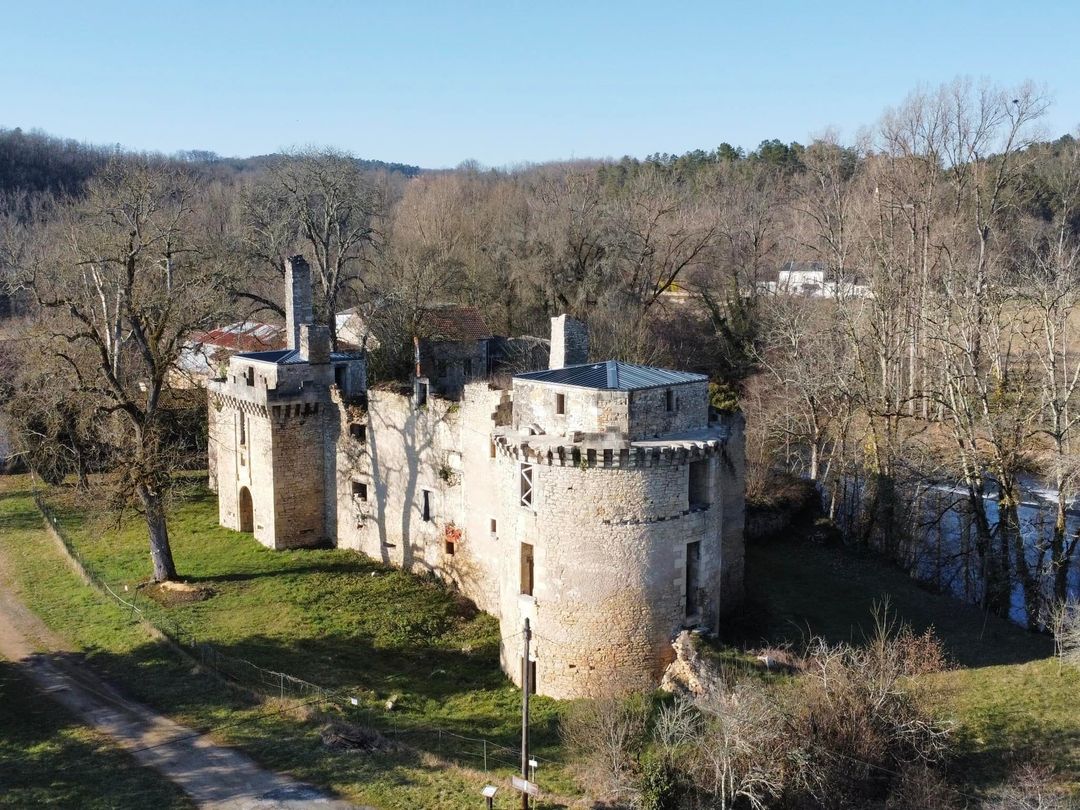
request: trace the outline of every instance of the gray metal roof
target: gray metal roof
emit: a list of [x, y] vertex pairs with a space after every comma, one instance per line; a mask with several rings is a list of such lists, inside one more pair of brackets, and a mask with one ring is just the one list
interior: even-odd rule
[[560, 369], [538, 371], [515, 375], [514, 379], [596, 389], [626, 391], [669, 386], [695, 382], [702, 382], [708, 379], [705, 375], [633, 364], [610, 360], [605, 362], [571, 366]]
[[[308, 363], [308, 361], [301, 356], [299, 351], [294, 349], [285, 349], [259, 352], [243, 353], [236, 356], [246, 359], [281, 365]], [[357, 353], [332, 352], [330, 356], [330, 362], [338, 362], [356, 359]]]

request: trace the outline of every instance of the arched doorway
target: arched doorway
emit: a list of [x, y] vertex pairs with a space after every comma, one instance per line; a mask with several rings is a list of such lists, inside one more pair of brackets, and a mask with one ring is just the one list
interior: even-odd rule
[[239, 495], [239, 515], [240, 531], [245, 532], [252, 533], [254, 529], [253, 508], [252, 498], [248, 487], [241, 487]]

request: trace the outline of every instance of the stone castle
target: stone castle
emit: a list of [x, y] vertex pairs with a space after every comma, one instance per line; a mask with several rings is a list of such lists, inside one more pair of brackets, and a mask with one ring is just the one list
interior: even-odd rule
[[587, 696], [607, 689], [653, 688], [674, 656], [671, 638], [684, 627], [716, 627], [724, 613], [741, 601], [743, 585], [744, 451], [741, 417], [720, 417], [710, 411], [707, 379], [701, 375], [611, 361], [589, 364], [586, 327], [565, 316], [552, 319], [549, 369], [515, 375], [500, 386], [492, 374], [491, 340], [425, 344], [411, 387], [367, 387], [365, 354], [332, 351], [329, 329], [313, 322], [310, 271], [302, 256], [287, 262], [287, 348], [232, 356], [225, 378], [209, 383], [211, 476], [218, 489], [221, 525], [248, 533], [273, 550], [331, 543], [410, 570], [435, 572], [501, 621], [503, 669], [520, 685], [523, 620], [528, 618], [534, 631], [529, 676], [538, 693], [558, 698]]

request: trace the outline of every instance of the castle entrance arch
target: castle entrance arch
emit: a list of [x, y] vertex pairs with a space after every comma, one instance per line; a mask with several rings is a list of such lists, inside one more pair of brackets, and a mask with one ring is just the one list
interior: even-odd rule
[[245, 532], [252, 533], [254, 529], [253, 504], [252, 497], [247, 487], [241, 487], [239, 495], [239, 517], [240, 531]]

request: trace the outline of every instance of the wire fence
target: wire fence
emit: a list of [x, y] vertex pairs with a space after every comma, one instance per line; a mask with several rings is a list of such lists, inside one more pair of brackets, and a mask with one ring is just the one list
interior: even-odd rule
[[[169, 615], [159, 603], [127, 585], [108, 581], [93, 562], [85, 556], [67, 534], [55, 513], [39, 493], [34, 493], [34, 499], [53, 536], [63, 546], [82, 578], [103, 595], [109, 597], [130, 620], [144, 622], [182, 650], [207, 670], [228, 681], [263, 697], [300, 700], [307, 704], [324, 701], [342, 706], [354, 705], [347, 695], [364, 693], [363, 689], [329, 688], [290, 674], [269, 669], [243, 658], [224, 651]], [[521, 749], [503, 745], [489, 738], [468, 736], [444, 728], [401, 724], [392, 713], [378, 731], [381, 735], [402, 745], [435, 753], [441, 758], [484, 771], [516, 772], [520, 767]], [[537, 762], [555, 764], [552, 760], [532, 755]]]

